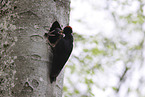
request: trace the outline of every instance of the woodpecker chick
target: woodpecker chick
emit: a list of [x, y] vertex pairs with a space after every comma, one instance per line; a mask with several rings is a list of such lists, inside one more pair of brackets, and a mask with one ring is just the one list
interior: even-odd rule
[[45, 36], [46, 38], [47, 36], [48, 42], [49, 43], [51, 47], [55, 47], [55, 46], [60, 39], [61, 38], [63, 37], [62, 32], [62, 30], [59, 23], [56, 21], [52, 24], [52, 25], [49, 31], [49, 33], [45, 33], [44, 37]]

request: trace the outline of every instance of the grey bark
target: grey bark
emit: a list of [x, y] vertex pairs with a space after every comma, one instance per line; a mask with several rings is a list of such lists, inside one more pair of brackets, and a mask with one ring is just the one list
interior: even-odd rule
[[56, 83], [51, 84], [49, 78], [49, 66], [51, 63], [51, 58], [52, 56], [51, 49], [47, 42], [47, 39], [44, 38], [44, 33], [47, 33], [52, 23], [57, 20], [63, 27], [67, 25], [69, 21], [70, 1], [68, 0], [1, 0], [0, 3], [0, 59], [0, 97], [51, 97], [55, 96], [56, 97], [61, 97], [62, 95], [63, 81], [63, 75], [62, 71], [61, 73], [58, 77]]

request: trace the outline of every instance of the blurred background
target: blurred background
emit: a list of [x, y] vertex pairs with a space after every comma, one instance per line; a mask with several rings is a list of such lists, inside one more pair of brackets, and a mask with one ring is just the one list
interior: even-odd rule
[[144, 53], [145, 47], [145, 0], [71, 0], [71, 4], [70, 25], [72, 26], [74, 33], [74, 48], [70, 58], [65, 68], [64, 84], [63, 93], [63, 97], [145, 97], [145, 51]]

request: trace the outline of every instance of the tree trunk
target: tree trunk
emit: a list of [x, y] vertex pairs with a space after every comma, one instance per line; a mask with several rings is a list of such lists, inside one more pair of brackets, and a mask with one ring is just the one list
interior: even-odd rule
[[44, 38], [44, 33], [47, 33], [52, 23], [57, 20], [63, 27], [67, 25], [69, 21], [70, 1], [68, 0], [12, 0], [1, 0], [0, 9], [0, 97], [61, 97], [62, 95], [63, 81], [63, 73], [60, 74], [57, 79], [56, 83], [52, 85], [50, 82], [49, 75], [49, 66], [51, 62], [51, 57], [53, 54], [51, 53], [51, 49], [47, 42], [47, 39]]

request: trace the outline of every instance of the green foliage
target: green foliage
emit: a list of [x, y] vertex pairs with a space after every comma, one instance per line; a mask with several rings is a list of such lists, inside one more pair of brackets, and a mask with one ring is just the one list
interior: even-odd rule
[[82, 35], [75, 33], [73, 33], [74, 38], [76, 42], [81, 41], [85, 41], [85, 39]]
[[[143, 55], [144, 51], [144, 41], [145, 41], [143, 24], [145, 23], [145, 17], [143, 14], [143, 7], [144, 5], [142, 0], [131, 1], [125, 0], [126, 1], [116, 0], [105, 0], [105, 4], [108, 4], [107, 7], [92, 9], [99, 12], [103, 10], [109, 17], [103, 18], [107, 21], [109, 18], [114, 24], [113, 33], [112, 37], [108, 37], [101, 32], [97, 32], [100, 34], [88, 35], [81, 35], [77, 33], [74, 33], [75, 42], [75, 46], [73, 55], [72, 55], [70, 60], [67, 65], [66, 71], [69, 69], [71, 72], [65, 72], [65, 79], [67, 84], [64, 83], [64, 96], [67, 97], [103, 97], [99, 95], [96, 95], [93, 89], [94, 87], [102, 93], [104, 94], [109, 91], [106, 91], [109, 89], [110, 94], [104, 97], [119, 97], [120, 93], [124, 93], [124, 91], [120, 88], [126, 87], [127, 91], [125, 92], [127, 97], [129, 97], [130, 93], [136, 93], [138, 97], [143, 97], [145, 96], [142, 92], [144, 85], [145, 80], [141, 78], [145, 75], [139, 73], [142, 71], [143, 73], [143, 67], [144, 59]], [[135, 12], [129, 10], [133, 9], [131, 7], [132, 4], [137, 4], [139, 3], [138, 7]], [[84, 83], [86, 85], [86, 89], [82, 92], [81, 88], [76, 88], [76, 86], [81, 83], [83, 88]], [[135, 81], [140, 84], [132, 89], [133, 85], [131, 84]], [[80, 23], [84, 22], [83, 18], [75, 20]], [[90, 25], [86, 23], [87, 24], [81, 24], [87, 27], [94, 26], [95, 24]], [[77, 76], [74, 82], [72, 79], [72, 76], [70, 75]], [[92, 0], [92, 6], [94, 6], [94, 2]], [[141, 80], [144, 82], [140, 83], [140, 81]], [[80, 50], [77, 52], [78, 48]], [[87, 1], [91, 4], [91, 2]], [[106, 24], [99, 24], [102, 25]]]

